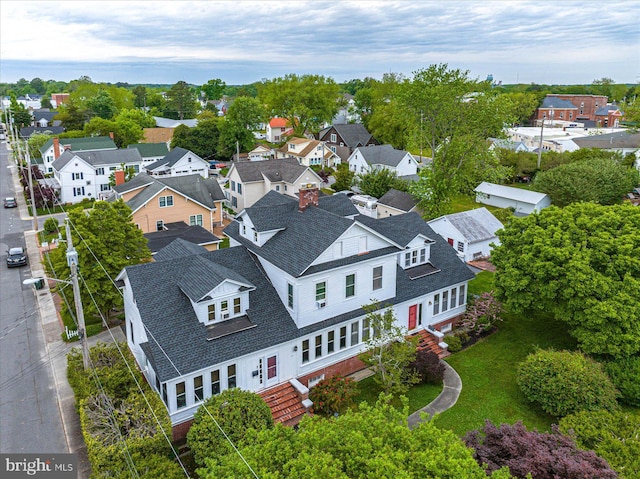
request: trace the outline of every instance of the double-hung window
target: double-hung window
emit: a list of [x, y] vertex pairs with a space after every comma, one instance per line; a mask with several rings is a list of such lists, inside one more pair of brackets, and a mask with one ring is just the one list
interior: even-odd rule
[[347, 342], [346, 344], [347, 328], [348, 327], [344, 326], [340, 328], [339, 345], [340, 349], [342, 349], [346, 348]]
[[287, 303], [289, 308], [293, 308], [294, 301], [294, 297], [293, 286], [291, 283], [287, 283]]
[[316, 288], [315, 297], [316, 301], [322, 301], [326, 300], [326, 282], [322, 282], [316, 283], [315, 290]]
[[208, 307], [208, 320], [211, 321], [215, 321], [216, 317], [216, 307], [215, 303], [213, 304], [209, 304]]
[[345, 285], [345, 297], [348, 298], [355, 296], [355, 274], [350, 274], [346, 276]]
[[241, 298], [238, 297], [233, 299], [233, 311], [234, 315], [239, 315], [241, 311]]
[[181, 382], [176, 384], [176, 400], [177, 408], [181, 408], [186, 406], [186, 391], [185, 382]]
[[465, 292], [465, 285], [461, 285], [459, 288], [458, 293], [458, 305], [462, 305], [464, 304], [466, 299]]
[[377, 290], [382, 288], [383, 271], [383, 267], [382, 266], [378, 266], [373, 268], [373, 281], [372, 288], [373, 290]]
[[457, 300], [456, 293], [456, 288], [454, 288], [451, 290], [450, 297], [450, 309], [454, 309], [456, 306], [456, 298]]
[[367, 341], [369, 339], [370, 335], [370, 319], [368, 318], [364, 318], [363, 320], [362, 339], [363, 341]]
[[228, 300], [223, 300], [221, 303], [221, 311], [222, 319], [228, 319], [229, 315], [229, 305]]
[[229, 389], [234, 388], [235, 388], [237, 383], [236, 380], [236, 366], [237, 365], [233, 364], [228, 366], [227, 371], [227, 381], [228, 387]]
[[196, 376], [194, 379], [194, 401], [196, 402], [201, 401], [205, 398], [204, 397], [203, 376], [201, 374], [200, 376]]
[[327, 335], [327, 353], [329, 354], [334, 352], [335, 348], [335, 332], [333, 331], [329, 331]]
[[433, 307], [433, 314], [435, 315], [439, 314], [440, 310], [440, 305], [439, 307], [440, 301], [440, 296], [439, 294], [435, 294], [434, 296]]
[[447, 311], [448, 307], [448, 291], [444, 291], [442, 294], [442, 312], [443, 312]]
[[351, 324], [351, 346], [355, 346], [359, 341], [359, 322], [355, 322]]
[[203, 224], [203, 216], [202, 214], [198, 214], [196, 215], [190, 215], [190, 226], [202, 226]]
[[322, 335], [317, 335], [315, 338], [315, 357], [316, 359], [321, 357], [322, 355]]
[[309, 361], [309, 340], [303, 340], [302, 343], [302, 363], [305, 363]]
[[211, 372], [211, 391], [212, 395], [215, 395], [220, 394], [221, 390], [220, 389], [220, 374], [219, 370], [215, 370]]

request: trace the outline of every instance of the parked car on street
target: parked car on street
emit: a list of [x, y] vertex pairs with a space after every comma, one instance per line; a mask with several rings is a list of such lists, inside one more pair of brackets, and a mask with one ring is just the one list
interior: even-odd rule
[[17, 203], [15, 197], [7, 197], [5, 198], [4, 199], [4, 208], [12, 208], [17, 207]]
[[12, 247], [7, 252], [7, 267], [11, 267], [22, 266], [27, 265], [27, 259], [25, 251], [22, 247]]

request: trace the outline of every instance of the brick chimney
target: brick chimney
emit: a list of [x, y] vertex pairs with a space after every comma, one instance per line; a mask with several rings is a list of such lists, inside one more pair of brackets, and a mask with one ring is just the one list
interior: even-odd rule
[[60, 153], [59, 138], [55, 137], [53, 139], [53, 146], [54, 160], [56, 160], [60, 155]]
[[114, 172], [115, 178], [115, 185], [117, 186], [124, 183], [125, 181], [125, 171], [123, 170], [117, 170]]
[[109, 136], [112, 141], [114, 140], [114, 134], [113, 132], [109, 132]]
[[299, 196], [299, 211], [303, 213], [309, 205], [318, 206], [318, 202], [319, 190], [315, 183], [302, 184], [298, 194]]

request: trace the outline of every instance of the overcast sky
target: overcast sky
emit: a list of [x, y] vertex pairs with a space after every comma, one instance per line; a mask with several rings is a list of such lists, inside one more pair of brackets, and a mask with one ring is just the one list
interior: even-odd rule
[[339, 82], [369, 76], [379, 79], [386, 71], [407, 74], [435, 63], [447, 63], [452, 68], [468, 70], [472, 78], [485, 79], [489, 74], [502, 83], [586, 84], [606, 76], [618, 83], [640, 82], [640, 3], [636, 0], [610, 1], [457, 1], [453, 0], [359, 1], [185, 1], [156, 2], [152, 1], [66, 1], [49, 2], [0, 0], [0, 82], [14, 82], [20, 78], [70, 81], [86, 74], [95, 82], [160, 83], [171, 84], [181, 80], [197, 85], [217, 77], [229, 84], [245, 84], [290, 73], [313, 73], [332, 77]]

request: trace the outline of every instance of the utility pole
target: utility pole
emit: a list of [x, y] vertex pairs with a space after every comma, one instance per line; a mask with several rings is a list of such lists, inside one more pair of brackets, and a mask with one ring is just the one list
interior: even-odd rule
[[33, 228], [36, 233], [38, 232], [38, 220], [36, 204], [34, 194], [32, 173], [30, 156], [28, 143], [26, 143], [25, 148], [26, 158], [28, 170], [28, 179], [29, 187], [31, 202], [33, 222]]
[[78, 336], [80, 340], [82, 349], [84, 371], [89, 369], [89, 351], [87, 343], [83, 310], [77, 274], [78, 260], [78, 256], [72, 242], [69, 219], [66, 217], [66, 230], [67, 250], [66, 252], [67, 262], [71, 270], [71, 280], [73, 288], [74, 298], [78, 328]]
[[423, 156], [423, 111], [421, 108], [420, 113], [420, 161], [422, 164], [423, 160], [422, 158]]
[[542, 122], [541, 127], [540, 139], [539, 144], [539, 148], [537, 160], [537, 170], [540, 170], [541, 161], [541, 157], [543, 145], [543, 141], [544, 121], [544, 116], [541, 121]]

